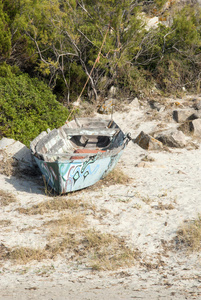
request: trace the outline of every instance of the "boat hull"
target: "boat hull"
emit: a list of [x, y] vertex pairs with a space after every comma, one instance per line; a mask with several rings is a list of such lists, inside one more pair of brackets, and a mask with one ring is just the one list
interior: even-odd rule
[[36, 157], [34, 157], [38, 166], [45, 178], [47, 184], [59, 194], [62, 194], [72, 192], [86, 188], [94, 184], [104, 177], [114, 168], [117, 163], [123, 152], [123, 148], [118, 154], [110, 156], [102, 157], [101, 158], [97, 155], [92, 156], [85, 159], [81, 159], [65, 161], [61, 161], [49, 162], [41, 160]]

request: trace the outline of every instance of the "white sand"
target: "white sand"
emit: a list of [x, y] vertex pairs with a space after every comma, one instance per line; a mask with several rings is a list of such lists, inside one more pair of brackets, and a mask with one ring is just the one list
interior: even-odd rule
[[[29, 299], [81, 300], [88, 299], [92, 300], [145, 299], [201, 299], [201, 257], [199, 253], [188, 254], [180, 250], [168, 250], [166, 246], [174, 238], [179, 227], [184, 220], [196, 218], [201, 211], [201, 149], [169, 149], [172, 151], [146, 151], [130, 141], [118, 165], [121, 169], [133, 179], [131, 184], [105, 187], [98, 191], [84, 190], [76, 196], [94, 202], [98, 209], [107, 209], [111, 211], [99, 220], [89, 214], [88, 221], [90, 225], [104, 232], [112, 233], [121, 237], [125, 237], [130, 247], [137, 247], [142, 253], [141, 263], [137, 262], [134, 267], [113, 272], [93, 272], [83, 266], [78, 267], [71, 263], [63, 256], [52, 261], [32, 262], [27, 265], [13, 265], [9, 262], [2, 263], [0, 271], [0, 299], [4, 300]], [[42, 248], [46, 245], [45, 232], [34, 227], [32, 231], [22, 231], [27, 227], [36, 225], [40, 227], [43, 223], [43, 216], [39, 215], [29, 216], [18, 213], [15, 209], [20, 206], [27, 207], [46, 199], [43, 190], [43, 185], [28, 178], [8, 177], [0, 173], [0, 189], [11, 192], [17, 197], [17, 202], [4, 207], [0, 207], [0, 220], [8, 220], [12, 222], [6, 229], [1, 227], [0, 243], [8, 247], [22, 246]], [[168, 120], [163, 119], [159, 120], [159, 113], [153, 122], [146, 115], [147, 108], [139, 109], [130, 105], [130, 112], [114, 113], [114, 119], [124, 131], [131, 132], [133, 138], [142, 130], [149, 134], [157, 124], [166, 122], [167, 127], [171, 125]], [[142, 161], [145, 155], [154, 159], [153, 161]], [[160, 209], [166, 205], [173, 209]], [[175, 126], [173, 120], [171, 126]]]

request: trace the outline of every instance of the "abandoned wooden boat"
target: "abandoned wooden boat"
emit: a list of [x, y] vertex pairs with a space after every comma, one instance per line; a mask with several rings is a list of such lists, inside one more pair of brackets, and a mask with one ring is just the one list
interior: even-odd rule
[[129, 135], [125, 135], [115, 122], [106, 120], [90, 118], [78, 118], [68, 123], [57, 129], [49, 130], [46, 132], [44, 131], [31, 142], [30, 147], [35, 160], [45, 178], [47, 183], [59, 194], [67, 193], [85, 188], [94, 184], [109, 173], [113, 169], [121, 155], [130, 138]]

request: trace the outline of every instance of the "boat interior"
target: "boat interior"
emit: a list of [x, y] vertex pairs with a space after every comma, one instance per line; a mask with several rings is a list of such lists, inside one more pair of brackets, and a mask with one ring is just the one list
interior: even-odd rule
[[105, 152], [114, 148], [115, 147], [119, 146], [120, 143], [125, 137], [123, 133], [114, 121], [90, 118], [79, 118], [72, 121], [68, 123], [57, 129], [53, 129], [52, 131], [48, 130], [48, 132], [43, 132], [31, 142], [30, 146], [33, 154], [39, 158], [48, 161], [54, 161], [56, 156], [65, 158], [68, 156], [75, 159], [76, 155], [80, 158], [78, 153], [83, 153], [84, 157], [90, 153]]

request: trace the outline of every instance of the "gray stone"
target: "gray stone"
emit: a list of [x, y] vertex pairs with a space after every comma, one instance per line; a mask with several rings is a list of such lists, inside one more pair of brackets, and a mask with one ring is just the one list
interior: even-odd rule
[[16, 141], [10, 138], [7, 138], [3, 137], [0, 141], [0, 149], [3, 150], [10, 148], [8, 147], [10, 146]]
[[136, 97], [129, 103], [129, 107], [132, 109], [136, 109], [139, 110], [140, 106], [140, 105], [139, 101], [137, 97]]
[[191, 117], [189, 120], [201, 119], [201, 110], [197, 110]]
[[108, 93], [108, 97], [111, 98], [115, 97], [117, 94], [117, 89], [118, 91], [117, 87], [111, 86], [111, 88], [110, 88]]
[[191, 120], [196, 119], [198, 118], [196, 114], [196, 110], [190, 109], [178, 109], [173, 111], [173, 119], [178, 123], [182, 123], [186, 121], [187, 120]]
[[201, 110], [201, 99], [198, 99], [196, 98], [192, 100], [193, 105], [191, 106], [196, 110]]
[[158, 111], [164, 111], [165, 110], [165, 106], [162, 104], [156, 101], [152, 100], [149, 102], [149, 104], [152, 109], [156, 109]]
[[98, 112], [102, 114], [110, 114], [112, 113], [114, 109], [115, 103], [116, 102], [115, 99], [111, 98], [107, 100], [99, 107]]
[[201, 110], [201, 100], [197, 100], [195, 106], [196, 104], [196, 109], [199, 110]]
[[0, 141], [0, 150], [3, 150], [6, 155], [10, 158], [15, 158], [18, 162], [19, 160], [21, 168], [31, 168], [34, 166], [32, 157], [30, 149], [28, 149], [25, 145], [18, 141], [16, 141], [13, 139], [11, 139], [3, 137]]
[[151, 136], [147, 134], [145, 134], [142, 130], [141, 132], [134, 140], [134, 142], [138, 144], [141, 148], [148, 150], [159, 150], [163, 149], [163, 145], [162, 143]]
[[186, 137], [182, 131], [176, 130], [170, 130], [162, 132], [156, 136], [156, 139], [163, 143], [165, 145], [171, 147], [182, 148], [186, 146], [187, 142]]
[[189, 125], [190, 125], [190, 131], [192, 131], [194, 136], [199, 137], [201, 138], [201, 119], [198, 119], [191, 121]]

